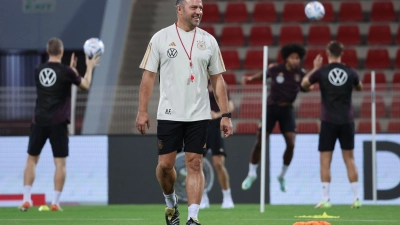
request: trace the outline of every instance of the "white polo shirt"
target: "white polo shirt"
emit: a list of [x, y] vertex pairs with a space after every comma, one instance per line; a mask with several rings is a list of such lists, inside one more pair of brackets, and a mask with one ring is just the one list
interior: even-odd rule
[[[208, 75], [216, 75], [226, 71], [218, 44], [214, 37], [200, 28], [196, 28], [196, 31], [185, 32], [174, 24], [161, 30], [154, 35], [150, 41], [147, 50], [141, 63], [140, 68], [156, 73], [160, 72], [160, 98], [157, 117], [158, 120], [183, 121], [195, 121], [211, 119], [210, 101], [207, 87], [208, 85]], [[191, 56], [192, 66], [191, 70], [189, 57], [192, 47], [192, 52]], [[179, 33], [180, 37], [178, 36], [177, 29]], [[195, 39], [193, 40], [195, 34]]]

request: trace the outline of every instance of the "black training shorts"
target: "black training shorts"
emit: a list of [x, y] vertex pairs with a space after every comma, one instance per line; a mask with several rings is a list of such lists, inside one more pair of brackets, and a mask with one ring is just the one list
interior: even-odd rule
[[167, 154], [176, 151], [181, 151], [183, 147], [185, 152], [191, 152], [200, 154], [204, 154], [206, 148], [207, 132], [209, 120], [205, 120], [189, 122], [172, 121], [164, 120], [158, 120], [157, 131], [159, 155]]
[[295, 132], [296, 130], [295, 116], [293, 106], [286, 106], [270, 105], [268, 106], [267, 107], [267, 125], [266, 129], [267, 133], [272, 133], [272, 131], [277, 121], [278, 122], [279, 122], [281, 133], [291, 132]]
[[68, 156], [69, 152], [69, 141], [67, 123], [63, 123], [55, 125], [47, 126], [41, 126], [37, 124], [32, 124], [30, 129], [30, 133], [28, 149], [28, 154], [34, 156], [38, 156], [41, 152], [43, 147], [49, 138], [52, 149], [53, 156], [62, 158]]
[[329, 123], [331, 122], [321, 121], [321, 127], [319, 137], [319, 148], [318, 146], [319, 151], [333, 151], [335, 146], [336, 140], [338, 139], [341, 146], [341, 149], [346, 150], [354, 150], [354, 144], [355, 128], [354, 123], [339, 124]]
[[[211, 149], [212, 153], [212, 155], [222, 155], [226, 156], [226, 154], [224, 146], [224, 141], [222, 137], [222, 132], [220, 129], [220, 125], [221, 117], [220, 119], [210, 120], [208, 128], [207, 145], [207, 150]], [[204, 155], [208, 152], [206, 151]]]

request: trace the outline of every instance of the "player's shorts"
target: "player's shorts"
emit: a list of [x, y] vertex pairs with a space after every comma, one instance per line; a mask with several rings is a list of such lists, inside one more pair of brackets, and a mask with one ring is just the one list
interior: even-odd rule
[[68, 128], [66, 122], [61, 124], [54, 125], [48, 126], [41, 126], [37, 124], [31, 124], [29, 141], [28, 150], [28, 154], [34, 156], [39, 156], [48, 138], [52, 148], [53, 156], [63, 158], [68, 156], [69, 152], [69, 145]]
[[340, 124], [336, 124], [324, 121], [321, 121], [321, 127], [319, 137], [319, 148], [318, 146], [319, 151], [333, 151], [335, 146], [336, 140], [338, 139], [341, 146], [341, 149], [346, 150], [354, 150], [354, 145], [355, 127], [354, 123]]
[[159, 155], [167, 154], [176, 151], [180, 152], [184, 146], [184, 152], [191, 152], [200, 154], [204, 154], [205, 150], [206, 150], [207, 132], [209, 120], [205, 120], [189, 122], [172, 121], [164, 120], [158, 120], [157, 131]]
[[291, 132], [295, 132], [296, 130], [295, 116], [293, 106], [286, 106], [270, 105], [268, 106], [267, 107], [267, 125], [266, 129], [267, 133], [272, 133], [274, 127], [277, 121], [278, 122], [279, 122], [281, 133]]
[[222, 155], [226, 156], [226, 154], [224, 146], [224, 141], [222, 137], [222, 132], [220, 129], [220, 125], [221, 117], [220, 119], [210, 120], [208, 128], [207, 143], [207, 148], [204, 154], [205, 156], [207, 152], [207, 151], [211, 149], [212, 155]]

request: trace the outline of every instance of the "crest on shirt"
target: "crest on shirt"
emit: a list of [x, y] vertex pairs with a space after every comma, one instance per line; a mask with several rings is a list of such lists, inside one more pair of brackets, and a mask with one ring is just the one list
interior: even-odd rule
[[49, 68], [45, 68], [41, 70], [39, 74], [39, 80], [42, 85], [46, 87], [50, 87], [53, 86], [57, 79], [57, 77], [56, 73], [53, 69]]
[[284, 82], [285, 78], [284, 79], [284, 75], [281, 71], [281, 74], [280, 72], [276, 78], [276, 82], [280, 84], [282, 84]]
[[294, 78], [296, 82], [300, 82], [301, 76], [299, 74], [295, 74], [294, 77]]
[[169, 48], [167, 51], [167, 56], [170, 58], [175, 58], [177, 56], [178, 52], [175, 48]]
[[335, 68], [330, 71], [328, 76], [330, 83], [336, 86], [341, 86], [345, 84], [348, 78], [348, 74], [343, 69], [337, 68]]
[[198, 41], [197, 45], [198, 49], [202, 50], [202, 51], [206, 49], [206, 45], [204, 41]]

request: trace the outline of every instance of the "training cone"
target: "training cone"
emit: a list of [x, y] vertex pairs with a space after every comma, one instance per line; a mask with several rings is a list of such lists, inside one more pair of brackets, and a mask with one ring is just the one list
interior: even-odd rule
[[50, 210], [48, 206], [47, 205], [44, 205], [40, 206], [38, 210], [41, 211], [49, 211]]

